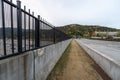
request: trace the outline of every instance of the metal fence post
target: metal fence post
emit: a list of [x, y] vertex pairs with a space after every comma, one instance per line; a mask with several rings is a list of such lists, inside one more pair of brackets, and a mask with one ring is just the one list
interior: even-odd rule
[[[30, 44], [31, 38], [30, 40], [31, 36], [30, 38], [31, 34], [30, 36], [31, 29], [30, 31], [31, 24], [30, 17], [31, 16], [29, 15], [28, 19], [28, 34], [29, 46], [29, 51], [30, 49]], [[30, 9], [29, 8], [29, 13], [30, 14]]]
[[[10, 9], [11, 15], [11, 38], [12, 48], [12, 52], [14, 55], [14, 36], [13, 23], [13, 9], [12, 5]], [[9, 1], [12, 3], [12, 0]]]
[[1, 21], [2, 31], [3, 43], [4, 55], [6, 55], [6, 41], [5, 28], [5, 21], [4, 17], [5, 19], [4, 14], [4, 5], [3, 0], [0, 0], [0, 6], [1, 16], [0, 14], [1, 18], [0, 17]]
[[40, 27], [39, 23], [40, 23], [39, 19], [40, 21], [40, 16], [38, 14], [38, 19], [35, 19], [35, 46], [36, 48], [40, 47], [39, 43], [40, 44], [39, 42], [40, 38], [39, 39], [40, 34], [39, 33]]
[[55, 30], [55, 26], [53, 29], [54, 33], [53, 38], [54, 45], [56, 42], [55, 37], [56, 39]]
[[[3, 24], [2, 23], [2, 0], [0, 0], [0, 27], [1, 29]], [[1, 38], [3, 37], [1, 36], [0, 36]]]
[[17, 3], [18, 8], [17, 9], [17, 31], [18, 37], [17, 35], [18, 39], [18, 52], [22, 52], [22, 20], [21, 7], [21, 1], [18, 0]]
[[[24, 12], [24, 42], [25, 52], [26, 50], [26, 14]], [[24, 6], [24, 11], [26, 11], [26, 6]]]

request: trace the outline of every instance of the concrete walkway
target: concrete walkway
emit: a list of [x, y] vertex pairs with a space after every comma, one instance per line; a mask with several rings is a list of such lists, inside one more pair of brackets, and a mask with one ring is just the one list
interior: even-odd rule
[[53, 70], [48, 77], [47, 80], [111, 80], [104, 72], [85, 52], [78, 44], [75, 40], [73, 40], [70, 45], [61, 58], [58, 62]]

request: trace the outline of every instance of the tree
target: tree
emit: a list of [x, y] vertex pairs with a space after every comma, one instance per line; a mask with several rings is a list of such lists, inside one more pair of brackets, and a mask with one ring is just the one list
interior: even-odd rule
[[120, 37], [120, 30], [117, 34], [117, 37]]

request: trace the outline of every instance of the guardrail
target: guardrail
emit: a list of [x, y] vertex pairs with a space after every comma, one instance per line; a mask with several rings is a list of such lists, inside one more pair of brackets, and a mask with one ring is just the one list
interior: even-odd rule
[[0, 19], [1, 17], [0, 24], [0, 55], [0, 59], [2, 59], [13, 56], [21, 54], [27, 51], [33, 50], [36, 49], [50, 45], [64, 40], [70, 39], [71, 37], [64, 33], [56, 29], [55, 28], [55, 27], [46, 21], [38, 15], [38, 18], [34, 16], [34, 12], [33, 11], [31, 15], [31, 13], [30, 8], [28, 12], [26, 11], [26, 7], [25, 5], [23, 10], [21, 7], [21, 1], [18, 0], [16, 5], [11, 1], [13, 0], [0, 0]]

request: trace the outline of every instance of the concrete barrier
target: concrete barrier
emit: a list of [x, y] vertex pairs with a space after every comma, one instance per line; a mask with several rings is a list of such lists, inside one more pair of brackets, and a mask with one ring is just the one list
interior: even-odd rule
[[100, 67], [113, 79], [111, 80], [120, 80], [120, 63], [117, 62], [109, 57], [98, 51], [97, 51], [86, 44], [83, 43], [78, 40], [76, 40], [83, 49], [89, 54]]
[[57, 61], [58, 61], [62, 54], [65, 50], [69, 44], [71, 40], [72, 39], [64, 41], [63, 41], [46, 47], [32, 51], [27, 52], [21, 55], [6, 59], [0, 61], [0, 80], [45, 80], [55, 65]]

